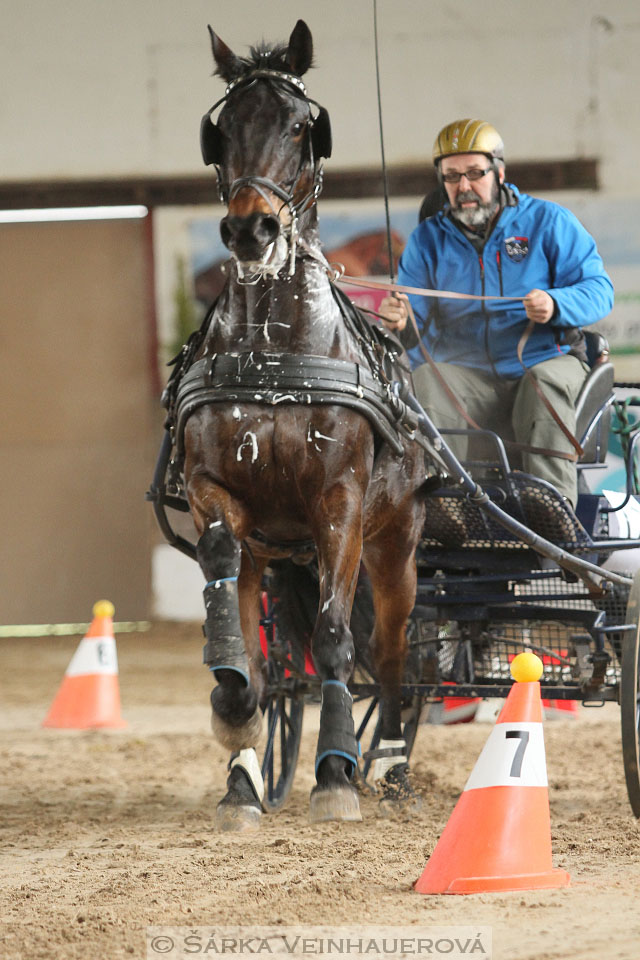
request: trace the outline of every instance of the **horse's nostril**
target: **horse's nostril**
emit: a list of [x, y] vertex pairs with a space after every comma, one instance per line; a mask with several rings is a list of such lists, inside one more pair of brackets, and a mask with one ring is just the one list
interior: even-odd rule
[[222, 241], [225, 246], [228, 246], [230, 241], [232, 237], [232, 232], [230, 228], [226, 218], [223, 218], [220, 224], [220, 234]]
[[280, 222], [276, 216], [260, 212], [256, 212], [247, 216], [236, 216], [228, 214], [220, 221], [220, 234], [222, 241], [228, 249], [241, 259], [248, 260], [257, 260], [263, 255], [267, 247], [277, 239], [280, 231]]
[[266, 215], [261, 218], [260, 226], [263, 233], [268, 242], [274, 241], [279, 234], [280, 226], [279, 220], [274, 216], [270, 215]]

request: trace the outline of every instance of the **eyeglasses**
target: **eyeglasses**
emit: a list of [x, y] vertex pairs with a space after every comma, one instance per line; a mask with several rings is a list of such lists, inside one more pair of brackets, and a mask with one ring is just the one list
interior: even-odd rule
[[464, 172], [450, 172], [442, 174], [442, 181], [446, 183], [456, 184], [460, 182], [461, 178], [464, 176], [470, 181], [478, 181], [492, 171], [494, 167], [490, 167], [480, 170], [482, 169], [473, 168]]

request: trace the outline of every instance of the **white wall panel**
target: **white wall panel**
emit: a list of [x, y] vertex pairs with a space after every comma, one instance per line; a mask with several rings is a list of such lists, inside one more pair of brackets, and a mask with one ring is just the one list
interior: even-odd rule
[[[281, 0], [267, 5], [261, 0], [185, 0], [68, 0], [62, 5], [45, 0], [32, 0], [27, 4], [8, 4], [3, 17], [3, 55], [0, 59], [0, 177], [6, 180], [201, 173], [198, 145], [199, 116], [223, 91], [222, 81], [211, 78], [212, 64], [206, 27], [208, 21], [234, 50], [243, 55], [256, 40], [286, 40], [298, 16], [306, 19], [314, 35], [318, 68], [309, 76], [310, 93], [331, 111], [335, 137], [334, 167], [378, 165], [379, 156], [371, 0]], [[429, 3], [424, 0], [378, 0], [384, 117], [389, 162], [416, 161], [428, 154], [436, 129], [457, 115], [486, 115], [502, 130], [511, 158], [528, 159], [600, 155], [607, 187], [614, 188], [631, 168], [630, 153], [640, 147], [636, 94], [640, 72], [640, 15], [637, 0], [609, 0], [606, 6], [591, 0], [537, 0], [486, 0], [481, 4], [467, 0]], [[623, 129], [625, 152], [619, 149]]]

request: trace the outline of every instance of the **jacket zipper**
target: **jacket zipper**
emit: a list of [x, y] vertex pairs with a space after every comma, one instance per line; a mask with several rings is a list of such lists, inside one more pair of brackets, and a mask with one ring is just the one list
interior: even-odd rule
[[[487, 358], [496, 379], [501, 379], [499, 375], [490, 352], [489, 345], [489, 314], [486, 307], [486, 301], [482, 300], [482, 312], [484, 316], [484, 345]], [[478, 257], [480, 267], [481, 279], [481, 290], [483, 297], [485, 294], [485, 269], [482, 255], [480, 253]], [[499, 259], [499, 251], [498, 256]]]
[[499, 278], [499, 282], [500, 296], [504, 296], [503, 283], [503, 279], [501, 265], [501, 254], [499, 249], [496, 253], [496, 260]]

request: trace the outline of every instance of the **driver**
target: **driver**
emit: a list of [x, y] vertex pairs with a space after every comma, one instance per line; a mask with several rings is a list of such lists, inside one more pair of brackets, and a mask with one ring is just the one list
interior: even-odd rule
[[[593, 239], [572, 213], [557, 204], [528, 196], [506, 181], [503, 142], [495, 128], [486, 121], [465, 119], [445, 125], [434, 142], [433, 160], [448, 202], [443, 209], [422, 221], [412, 233], [399, 263], [398, 284], [472, 294], [520, 298], [511, 300], [436, 299], [410, 295], [421, 339], [445, 380], [469, 416], [482, 427], [543, 452], [522, 452], [522, 469], [552, 484], [573, 507], [577, 499], [577, 478], [571, 441], [560, 428], [530, 380], [534, 379], [572, 435], [575, 430], [575, 403], [588, 371], [582, 327], [604, 318], [613, 306], [613, 289]], [[409, 349], [417, 398], [439, 428], [468, 429], [468, 424], [447, 395], [408, 328], [403, 337]], [[397, 333], [407, 329], [407, 295], [387, 296], [378, 308], [386, 326]], [[452, 436], [448, 441], [459, 460], [467, 455], [467, 438]], [[523, 349], [523, 366], [518, 357], [518, 344], [530, 320], [533, 327]], [[525, 366], [534, 377], [524, 376]]]

